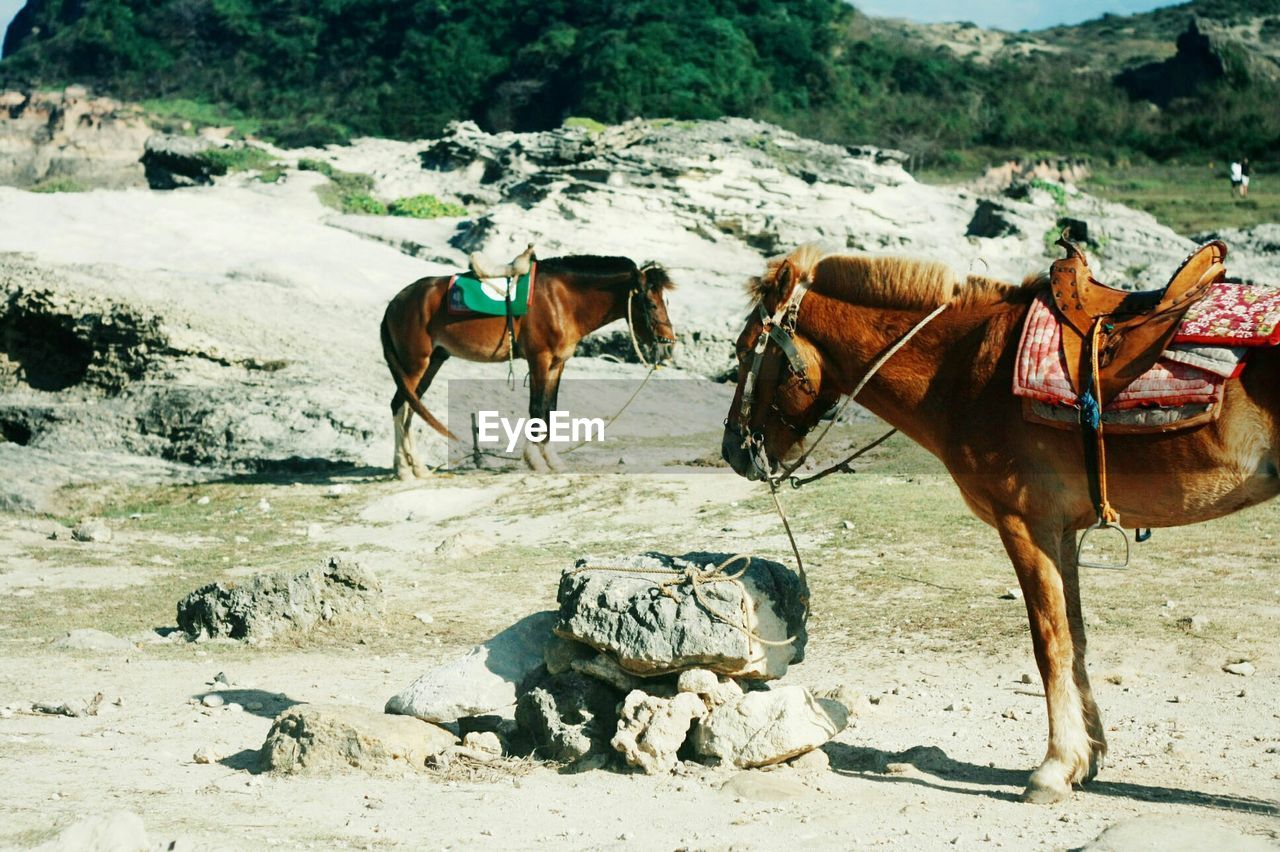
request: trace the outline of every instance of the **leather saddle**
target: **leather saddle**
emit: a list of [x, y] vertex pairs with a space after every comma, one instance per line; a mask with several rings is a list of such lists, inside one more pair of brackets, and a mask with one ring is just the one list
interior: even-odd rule
[[478, 279], [505, 278], [510, 279], [516, 279], [530, 272], [535, 255], [534, 244], [530, 243], [524, 251], [509, 263], [504, 265], [494, 264], [476, 251], [469, 255], [470, 270], [474, 277]]
[[1097, 403], [1102, 406], [1155, 364], [1174, 336], [1187, 310], [1209, 292], [1211, 285], [1224, 278], [1227, 246], [1219, 240], [1208, 243], [1186, 258], [1164, 289], [1138, 292], [1120, 290], [1101, 284], [1093, 278], [1084, 253], [1064, 237], [1057, 242], [1067, 250], [1067, 256], [1051, 264], [1050, 279], [1052, 298], [1063, 320], [1062, 339], [1068, 375], [1077, 395], [1083, 393], [1093, 372], [1089, 343], [1097, 325]]

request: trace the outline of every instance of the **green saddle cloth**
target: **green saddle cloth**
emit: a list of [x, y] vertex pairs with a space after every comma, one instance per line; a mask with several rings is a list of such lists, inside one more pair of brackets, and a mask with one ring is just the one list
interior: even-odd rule
[[[448, 306], [452, 313], [475, 313], [503, 317], [507, 316], [506, 297], [508, 283], [505, 278], [479, 280], [460, 273], [454, 280], [448, 295]], [[524, 316], [527, 312], [532, 280], [537, 268], [510, 284], [511, 314], [516, 317]]]

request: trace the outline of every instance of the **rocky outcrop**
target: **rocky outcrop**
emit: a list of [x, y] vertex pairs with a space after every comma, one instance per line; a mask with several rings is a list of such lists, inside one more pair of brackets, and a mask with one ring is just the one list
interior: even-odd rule
[[287, 630], [306, 630], [321, 622], [342, 618], [379, 617], [385, 606], [381, 585], [376, 576], [350, 559], [331, 557], [322, 564], [295, 574], [285, 572], [255, 575], [245, 582], [214, 583], [190, 593], [177, 606], [178, 627], [194, 638], [265, 639]]
[[151, 131], [140, 108], [105, 97], [92, 97], [83, 87], [71, 86], [62, 91], [0, 92], [0, 184], [22, 187], [49, 186], [60, 180], [65, 188], [119, 188], [145, 185], [143, 168], [138, 161]]

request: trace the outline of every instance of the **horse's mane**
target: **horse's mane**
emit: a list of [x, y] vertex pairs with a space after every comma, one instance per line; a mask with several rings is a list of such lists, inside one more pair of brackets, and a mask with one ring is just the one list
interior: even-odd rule
[[[537, 260], [540, 271], [581, 278], [606, 279], [616, 279], [603, 282], [598, 280], [592, 283], [601, 284], [633, 286], [639, 274], [639, 268], [630, 258], [618, 256], [572, 255]], [[661, 285], [663, 289], [673, 289], [675, 285], [667, 276], [664, 269], [660, 266], [654, 271], [661, 274]], [[654, 273], [650, 273], [649, 279], [651, 283], [655, 282]]]
[[754, 303], [781, 298], [779, 278], [785, 267], [791, 267], [790, 281], [808, 279], [813, 291], [833, 296], [857, 305], [907, 310], [917, 309], [930, 310], [945, 303], [966, 307], [1001, 303], [1026, 303], [1045, 286], [1045, 276], [1030, 277], [1020, 286], [983, 276], [971, 275], [960, 281], [948, 266], [939, 262], [898, 257], [880, 257], [861, 255], [826, 254], [817, 245], [805, 244], [784, 257], [770, 261], [764, 275], [750, 279], [746, 288]]

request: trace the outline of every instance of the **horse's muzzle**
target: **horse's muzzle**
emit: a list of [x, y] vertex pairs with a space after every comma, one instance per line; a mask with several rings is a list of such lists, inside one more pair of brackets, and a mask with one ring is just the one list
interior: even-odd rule
[[645, 347], [647, 350], [646, 355], [652, 364], [668, 364], [672, 359], [675, 349], [675, 341], [671, 341], [661, 339], [650, 343]]
[[722, 441], [722, 458], [737, 474], [750, 480], [755, 481], [763, 478], [761, 467], [756, 461], [751, 450], [745, 445], [741, 436], [732, 428], [726, 426]]

